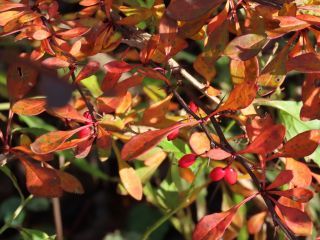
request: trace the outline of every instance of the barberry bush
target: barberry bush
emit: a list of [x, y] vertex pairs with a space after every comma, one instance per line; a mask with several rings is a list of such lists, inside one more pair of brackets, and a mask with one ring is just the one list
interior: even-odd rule
[[[10, 180], [20, 199], [15, 208], [4, 211], [9, 204], [4, 195], [0, 211], [3, 223], [0, 232], [5, 238], [13, 228], [25, 239], [78, 239], [70, 234], [63, 234], [64, 226], [59, 202], [71, 194], [82, 194], [86, 192], [88, 175], [97, 181], [112, 182], [121, 200], [112, 204], [124, 204], [123, 199], [132, 198], [129, 204], [150, 204], [162, 214], [145, 226], [139, 227], [139, 222], [150, 216], [142, 214], [135, 218], [137, 228], [131, 237], [120, 231], [117, 236], [121, 239], [179, 239], [162, 234], [160, 228], [169, 222], [182, 239], [260, 239], [314, 239], [318, 236], [319, 222], [320, 147], [320, 53], [320, 2], [316, 0], [103, 0], [59, 1], [52, 0], [20, 1], [0, 0], [1, 113], [1, 172]], [[37, 205], [51, 199], [56, 233], [45, 233], [45, 229], [28, 226], [25, 216], [32, 205]], [[101, 226], [99, 230], [107, 234], [113, 227]]]

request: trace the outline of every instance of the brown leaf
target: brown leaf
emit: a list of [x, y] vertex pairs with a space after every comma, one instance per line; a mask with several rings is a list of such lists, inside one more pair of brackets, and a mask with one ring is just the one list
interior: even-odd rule
[[174, 41], [177, 35], [178, 29], [177, 21], [172, 19], [166, 14], [164, 14], [161, 19], [159, 24], [159, 28], [160, 40], [164, 47], [166, 57], [167, 56], [169, 55]]
[[62, 196], [62, 191], [60, 179], [58, 175], [55, 170], [38, 166], [21, 157], [20, 160], [23, 165], [25, 169], [26, 175], [26, 183], [28, 191], [32, 194], [38, 197], [50, 197], [48, 198], [58, 197]]
[[56, 171], [59, 177], [61, 182], [61, 186], [63, 190], [70, 193], [82, 194], [85, 192], [81, 183], [77, 178], [70, 174], [66, 172], [62, 171]]
[[184, 122], [186, 123], [181, 122], [167, 128], [161, 129], [160, 130], [148, 131], [144, 133], [137, 135], [131, 139], [128, 143], [126, 143], [122, 149], [121, 153], [121, 157], [123, 161], [131, 160], [139, 156], [158, 144], [160, 141], [170, 133], [175, 130], [184, 127], [196, 124], [198, 122], [194, 121], [189, 121], [191, 122]]
[[68, 29], [70, 30], [56, 32], [56, 35], [62, 38], [62, 39], [69, 40], [76, 37], [79, 37], [89, 32], [90, 30], [90, 28], [82, 27], [74, 27], [76, 28]]
[[303, 73], [320, 73], [320, 54], [319, 54], [312, 52], [310, 53], [305, 53], [288, 59], [286, 67], [288, 72], [294, 70], [299, 71]]
[[166, 13], [172, 18], [176, 20], [183, 21], [189, 21], [194, 20], [209, 12], [214, 8], [219, 6], [223, 1], [221, 0], [172, 0], [166, 10]]
[[269, 191], [270, 194], [274, 194], [279, 196], [283, 196], [284, 197], [289, 198], [294, 201], [302, 203], [305, 203], [309, 201], [313, 198], [313, 192], [309, 190], [304, 188], [298, 187], [299, 188], [294, 188], [286, 190], [278, 191]]
[[46, 99], [44, 98], [27, 98], [17, 101], [12, 107], [12, 111], [17, 114], [21, 115], [25, 115], [30, 116], [37, 115], [45, 111]]

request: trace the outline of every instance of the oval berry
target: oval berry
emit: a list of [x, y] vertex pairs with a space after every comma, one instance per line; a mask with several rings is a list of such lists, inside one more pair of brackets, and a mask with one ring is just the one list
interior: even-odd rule
[[189, 106], [190, 110], [194, 112], [195, 114], [198, 110], [198, 107], [192, 100], [189, 104]]
[[77, 133], [78, 138], [84, 138], [90, 135], [91, 133], [91, 129], [92, 128], [89, 127], [85, 128], [81, 130]]
[[230, 167], [228, 167], [225, 169], [225, 173], [224, 180], [228, 183], [232, 185], [236, 183], [237, 182], [237, 178], [238, 176], [237, 171]]
[[210, 172], [209, 177], [210, 177], [212, 181], [217, 182], [215, 181], [219, 181], [225, 177], [225, 169], [224, 169], [220, 167], [217, 167], [215, 168]]
[[167, 140], [169, 141], [173, 140], [177, 138], [179, 134], [179, 129], [175, 129], [174, 131], [167, 135]]
[[182, 157], [179, 161], [178, 163], [179, 167], [184, 168], [186, 168], [192, 165], [195, 161], [198, 156], [198, 155], [193, 153], [191, 154], [187, 154]]

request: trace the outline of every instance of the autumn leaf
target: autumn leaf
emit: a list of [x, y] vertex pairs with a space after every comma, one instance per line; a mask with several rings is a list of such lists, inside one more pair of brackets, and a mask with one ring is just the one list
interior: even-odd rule
[[60, 179], [61, 184], [61, 188], [65, 191], [71, 193], [82, 194], [85, 192], [81, 183], [77, 178], [70, 174], [66, 172], [62, 171], [56, 171], [56, 172]]
[[286, 67], [288, 72], [294, 70], [304, 73], [319, 73], [320, 71], [320, 54], [319, 54], [312, 52], [310, 53], [305, 53], [288, 59]]
[[262, 154], [266, 154], [271, 152], [277, 148], [282, 142], [284, 138], [285, 134], [285, 127], [280, 124], [272, 126], [264, 131], [254, 139], [252, 143], [248, 145], [245, 149], [238, 152], [238, 154], [251, 153]]
[[223, 235], [228, 226], [230, 225], [235, 215], [240, 207], [247, 202], [256, 196], [256, 194], [250, 196], [238, 204], [227, 211], [218, 213], [211, 214], [204, 217], [198, 222], [193, 233], [193, 239], [198, 240], [204, 240], [209, 239], [216, 240], [220, 239]]
[[78, 82], [92, 75], [99, 70], [99, 62], [95, 61], [89, 61], [81, 70], [77, 76], [75, 80], [75, 82]]
[[308, 166], [304, 163], [298, 161], [292, 158], [286, 158], [286, 168], [287, 170], [291, 170], [293, 174], [293, 178], [290, 183], [298, 187], [309, 187], [312, 181], [312, 174]]
[[162, 43], [164, 47], [165, 51], [165, 55], [167, 56], [169, 55], [172, 48], [173, 43], [176, 37], [178, 32], [178, 28], [177, 21], [172, 19], [168, 16], [165, 14], [164, 14], [160, 21], [159, 28], [160, 40]]
[[294, 201], [302, 203], [305, 203], [309, 201], [313, 198], [313, 192], [309, 190], [304, 188], [298, 187], [299, 188], [294, 188], [286, 190], [278, 191], [267, 191], [271, 194], [274, 194], [279, 196], [283, 196], [284, 197], [289, 198]]
[[231, 153], [225, 151], [220, 148], [215, 148], [211, 149], [202, 156], [207, 157], [214, 160], [222, 160], [228, 157], [232, 156], [232, 154], [229, 154]]
[[74, 120], [81, 122], [86, 122], [89, 120], [86, 118], [75, 109], [72, 105], [68, 104], [63, 107], [55, 108], [49, 108], [48, 111], [51, 114], [60, 118]]
[[224, 51], [224, 54], [232, 59], [245, 61], [257, 55], [268, 40], [267, 40], [266, 36], [250, 33], [235, 38], [227, 45]]
[[320, 106], [320, 74], [307, 74], [306, 78], [303, 83], [302, 88], [302, 99], [303, 105], [301, 109], [300, 116], [300, 117], [303, 121], [307, 121], [315, 119], [320, 119], [320, 110], [319, 112]]
[[30, 146], [33, 152], [37, 153], [38, 154], [45, 154], [50, 153], [55, 151], [64, 143], [75, 134], [85, 128], [87, 128], [87, 126], [83, 126], [81, 127], [73, 130], [67, 131], [53, 131], [45, 134], [37, 138]]
[[38, 197], [48, 197], [52, 198], [55, 197], [59, 197], [62, 195], [62, 191], [60, 179], [58, 175], [55, 170], [38, 166], [34, 164], [23, 158], [20, 158], [20, 160], [23, 165], [25, 169], [26, 175], [26, 183], [28, 191], [32, 194]]
[[133, 69], [133, 67], [127, 63], [123, 61], [111, 61], [104, 65], [105, 70], [112, 73], [122, 73], [127, 72]]
[[121, 159], [127, 161], [127, 160], [131, 160], [139, 156], [158, 144], [160, 141], [170, 133], [177, 129], [179, 129], [183, 127], [190, 126], [196, 124], [196, 121], [191, 121], [189, 122], [184, 122], [186, 123], [181, 122], [167, 128], [161, 129], [160, 130], [148, 131], [144, 133], [137, 135], [131, 139], [128, 143], [126, 143], [122, 149], [121, 154]]
[[291, 170], [284, 170], [280, 172], [275, 179], [266, 189], [268, 190], [280, 187], [281, 186], [290, 182], [293, 178], [293, 174]]
[[37, 115], [45, 111], [46, 109], [45, 107], [46, 103], [46, 99], [44, 98], [24, 98], [26, 99], [22, 99], [14, 103], [14, 104], [12, 107], [12, 111], [17, 114], [21, 115], [25, 115], [30, 116]]
[[265, 211], [258, 213], [250, 217], [247, 223], [248, 228], [248, 232], [251, 234], [255, 234], [259, 232], [260, 232], [261, 229], [265, 221], [266, 215], [267, 217], [267, 212]]

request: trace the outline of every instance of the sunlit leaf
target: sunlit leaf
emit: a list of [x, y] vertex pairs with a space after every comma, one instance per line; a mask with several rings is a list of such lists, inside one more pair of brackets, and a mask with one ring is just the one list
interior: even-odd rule
[[46, 99], [44, 98], [27, 98], [17, 101], [12, 107], [12, 111], [17, 114], [21, 115], [25, 115], [30, 116], [37, 115], [45, 111]]
[[261, 229], [265, 221], [266, 215], [267, 217], [267, 212], [265, 211], [258, 213], [250, 217], [247, 223], [248, 228], [248, 232], [251, 234], [255, 234], [261, 231]]
[[287, 170], [291, 170], [293, 174], [293, 178], [291, 181], [292, 184], [298, 187], [306, 187], [310, 186], [312, 179], [311, 171], [310, 170], [306, 164], [298, 161], [292, 158], [286, 158], [286, 168]]
[[280, 187], [281, 186], [290, 182], [293, 178], [294, 177], [292, 171], [290, 170], [284, 170], [280, 172], [275, 179], [267, 188], [267, 190], [268, 190]]

